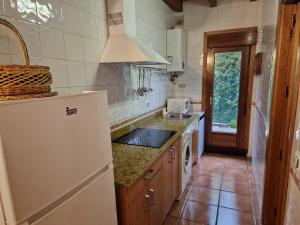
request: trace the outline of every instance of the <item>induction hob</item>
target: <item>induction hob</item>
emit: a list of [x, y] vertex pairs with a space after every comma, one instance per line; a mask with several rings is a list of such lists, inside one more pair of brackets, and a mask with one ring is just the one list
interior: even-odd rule
[[138, 128], [134, 130], [114, 140], [113, 139], [113, 143], [117, 143], [130, 145], [148, 147], [155, 148], [159, 148], [164, 145], [165, 142], [176, 133], [175, 131], [165, 130], [156, 129], [144, 128]]

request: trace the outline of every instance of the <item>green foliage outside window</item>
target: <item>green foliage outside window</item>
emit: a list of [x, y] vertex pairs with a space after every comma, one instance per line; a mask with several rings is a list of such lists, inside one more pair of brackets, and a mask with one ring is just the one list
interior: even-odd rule
[[240, 79], [241, 62], [242, 54], [241, 52], [228, 52], [224, 53], [215, 53], [215, 63], [213, 97], [213, 124], [220, 124], [232, 128], [237, 128], [238, 108], [239, 99]]

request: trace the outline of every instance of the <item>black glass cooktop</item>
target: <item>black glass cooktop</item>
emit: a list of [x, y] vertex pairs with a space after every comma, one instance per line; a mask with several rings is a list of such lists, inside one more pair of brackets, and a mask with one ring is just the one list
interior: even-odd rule
[[160, 148], [166, 141], [176, 133], [175, 131], [164, 130], [145, 128], [138, 128], [112, 141], [116, 143], [139, 146], [156, 148]]

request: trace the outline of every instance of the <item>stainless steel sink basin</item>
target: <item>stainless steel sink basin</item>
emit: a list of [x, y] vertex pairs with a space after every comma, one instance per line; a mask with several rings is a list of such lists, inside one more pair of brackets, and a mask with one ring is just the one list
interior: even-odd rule
[[179, 120], [191, 118], [192, 116], [192, 115], [184, 113], [170, 113], [168, 114], [167, 115], [167, 119], [179, 119]]

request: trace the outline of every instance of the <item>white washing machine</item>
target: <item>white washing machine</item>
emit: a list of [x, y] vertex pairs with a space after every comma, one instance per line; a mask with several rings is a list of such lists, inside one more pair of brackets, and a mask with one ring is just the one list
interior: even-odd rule
[[180, 184], [178, 200], [180, 199], [184, 191], [191, 176], [192, 172], [192, 139], [194, 124], [191, 124], [185, 131], [182, 135], [181, 148], [181, 158], [180, 163], [181, 161], [180, 168], [181, 175], [180, 178]]

